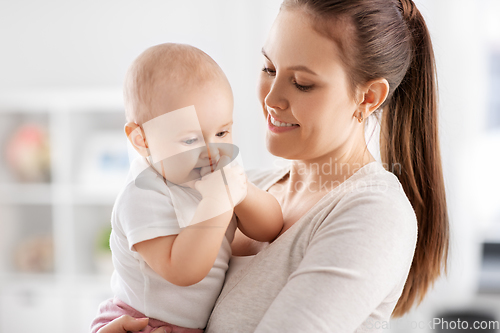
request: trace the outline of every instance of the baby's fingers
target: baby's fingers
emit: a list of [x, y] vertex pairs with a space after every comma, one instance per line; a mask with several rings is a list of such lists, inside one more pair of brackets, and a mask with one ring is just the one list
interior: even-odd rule
[[173, 332], [172, 328], [170, 327], [160, 327], [156, 329], [151, 332], [152, 333], [169, 333]]
[[200, 176], [203, 177], [211, 172], [211, 167], [209, 166], [205, 166], [207, 167], [202, 167], [200, 170]]
[[101, 328], [97, 333], [124, 333], [134, 331], [134, 332], [139, 331], [146, 327], [148, 323], [149, 319], [147, 318], [134, 318], [128, 315], [124, 315], [115, 319]]
[[226, 156], [227, 155], [222, 155], [217, 164], [217, 166], [216, 170], [222, 169], [224, 167], [230, 163], [231, 161], [230, 157]]

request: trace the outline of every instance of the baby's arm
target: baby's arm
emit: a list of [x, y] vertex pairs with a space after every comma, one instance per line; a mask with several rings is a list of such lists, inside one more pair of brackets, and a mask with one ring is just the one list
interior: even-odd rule
[[[228, 197], [224, 185], [216, 184], [221, 182], [209, 182], [216, 179], [212, 177], [207, 180], [202, 180], [203, 184], [197, 187], [203, 198], [198, 206], [193, 219], [195, 221], [203, 221], [184, 228], [178, 235], [174, 235], [156, 238], [138, 243], [134, 245], [136, 250], [153, 270], [168, 281], [179, 286], [188, 286], [199, 282], [208, 274], [215, 261], [233, 213], [230, 205], [226, 205], [220, 200]], [[229, 208], [223, 213], [210, 219], [204, 218], [208, 216], [214, 216], [214, 209], [221, 211], [220, 206]]]
[[244, 200], [233, 209], [238, 218], [238, 228], [247, 236], [255, 240], [262, 242], [269, 242], [274, 240], [278, 235], [282, 229], [283, 225], [283, 219], [281, 207], [275, 197], [269, 193], [260, 189], [248, 181], [247, 188], [247, 194]]

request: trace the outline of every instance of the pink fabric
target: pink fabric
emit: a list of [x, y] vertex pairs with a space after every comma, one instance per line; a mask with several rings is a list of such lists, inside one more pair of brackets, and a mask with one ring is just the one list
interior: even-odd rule
[[[116, 298], [112, 298], [100, 304], [98, 315], [93, 321], [91, 325], [91, 333], [95, 333], [102, 327], [113, 320], [123, 315], [129, 315], [135, 318], [145, 318], [146, 316], [123, 302]], [[204, 333], [203, 329], [184, 328], [155, 319], [151, 318], [150, 319], [147, 327], [140, 332], [149, 333], [153, 330], [159, 327], [166, 326], [172, 328], [172, 333]]]

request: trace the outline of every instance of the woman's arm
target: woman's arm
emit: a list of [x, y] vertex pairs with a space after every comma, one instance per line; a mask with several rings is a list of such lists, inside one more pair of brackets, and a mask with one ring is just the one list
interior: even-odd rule
[[275, 197], [269, 193], [258, 188], [248, 181], [247, 190], [247, 194], [245, 198], [240, 204], [235, 207], [234, 211], [238, 219], [238, 228], [247, 236], [255, 240], [262, 242], [269, 242], [274, 240], [279, 234], [283, 226], [283, 219], [281, 207]]
[[[335, 209], [334, 214], [329, 215], [315, 232], [297, 269], [289, 276], [286, 284], [266, 311], [255, 332], [355, 332], [383, 302], [396, 302], [411, 265], [416, 241], [416, 220], [411, 206], [404, 195], [388, 196], [381, 193], [356, 193], [345, 197]], [[393, 193], [394, 189], [386, 189]]]

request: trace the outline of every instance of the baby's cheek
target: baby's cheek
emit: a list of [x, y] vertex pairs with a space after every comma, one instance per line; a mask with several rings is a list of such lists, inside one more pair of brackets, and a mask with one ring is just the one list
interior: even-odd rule
[[198, 161], [200, 154], [200, 149], [196, 148], [197, 149], [192, 149], [188, 151], [183, 152], [177, 155], [177, 159], [180, 167], [187, 171], [194, 168]]

